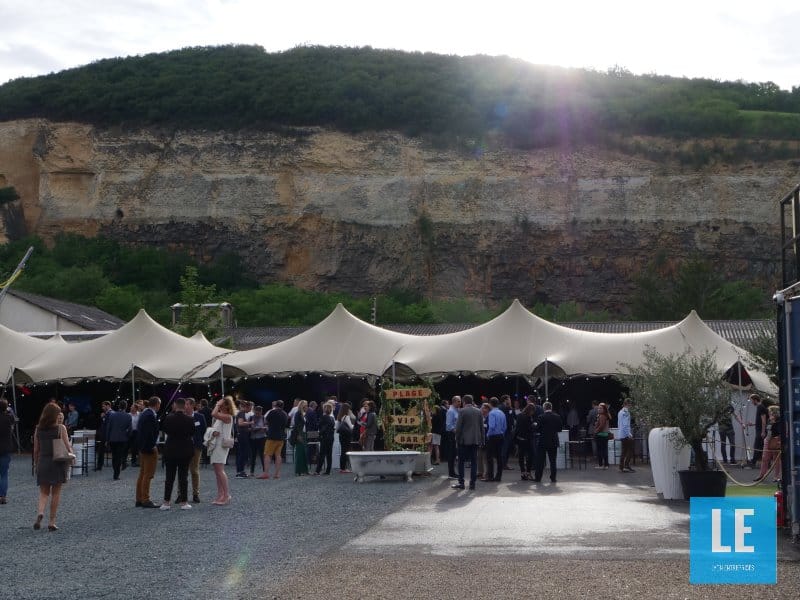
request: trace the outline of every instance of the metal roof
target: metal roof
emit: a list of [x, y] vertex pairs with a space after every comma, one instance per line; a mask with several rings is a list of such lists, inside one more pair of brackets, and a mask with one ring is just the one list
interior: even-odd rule
[[97, 308], [11, 289], [7, 293], [42, 309], [52, 313], [89, 331], [106, 331], [116, 329], [124, 325], [125, 321]]
[[[293, 327], [243, 327], [226, 329], [224, 335], [232, 339], [233, 347], [238, 350], [249, 349], [270, 345], [286, 340], [308, 330], [311, 326], [297, 326]], [[746, 347], [753, 339], [765, 333], [775, 336], [775, 322], [770, 320], [710, 320], [705, 322], [710, 328], [727, 340], [740, 347]], [[672, 321], [617, 321], [615, 322], [565, 322], [560, 325], [580, 330], [604, 333], [631, 333], [655, 330], [676, 324]], [[467, 330], [478, 325], [473, 323], [445, 324], [390, 324], [382, 326], [390, 330], [413, 335], [437, 335]]]

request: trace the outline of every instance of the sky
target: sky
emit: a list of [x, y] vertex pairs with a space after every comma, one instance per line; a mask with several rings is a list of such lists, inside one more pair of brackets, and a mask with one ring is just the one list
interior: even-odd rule
[[800, 84], [800, 1], [796, 0], [604, 0], [481, 0], [395, 0], [97, 0], [0, 0], [0, 82], [55, 72], [106, 58], [144, 54], [194, 46], [230, 44], [257, 44], [269, 51], [283, 51], [299, 45], [365, 46], [460, 55], [506, 55], [534, 63], [605, 70], [616, 65], [636, 73], [761, 82], [771, 81], [788, 90]]

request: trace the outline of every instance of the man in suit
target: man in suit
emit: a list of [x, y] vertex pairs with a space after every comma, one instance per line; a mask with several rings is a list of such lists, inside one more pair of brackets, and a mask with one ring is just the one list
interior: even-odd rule
[[132, 429], [132, 419], [130, 414], [126, 412], [126, 405], [125, 401], [118, 401], [115, 411], [109, 411], [106, 419], [105, 428], [105, 440], [110, 446], [112, 456], [113, 480], [119, 480], [121, 469], [126, 458], [129, 440]]
[[188, 477], [189, 465], [194, 453], [193, 439], [195, 431], [195, 424], [193, 418], [186, 414], [185, 399], [179, 398], [173, 402], [173, 411], [164, 418], [161, 429], [168, 435], [163, 449], [166, 472], [164, 501], [160, 507], [161, 511], [170, 509], [170, 504], [176, 473], [178, 478], [178, 496], [177, 501], [183, 510], [192, 508], [188, 501]]
[[455, 489], [465, 489], [464, 473], [466, 460], [470, 460], [471, 465], [469, 489], [474, 490], [477, 477], [477, 449], [485, 444], [485, 435], [483, 417], [480, 410], [474, 406], [474, 401], [472, 395], [464, 395], [462, 399], [464, 405], [458, 415], [455, 432], [455, 436], [458, 447], [458, 483], [450, 486]]
[[148, 401], [148, 406], [140, 415], [138, 426], [138, 436], [140, 452], [139, 457], [140, 468], [136, 491], [136, 507], [155, 508], [159, 506], [150, 500], [150, 485], [156, 470], [158, 459], [157, 443], [159, 432], [158, 418], [157, 413], [160, 407], [160, 398], [153, 396]]
[[194, 427], [194, 434], [193, 439], [194, 451], [193, 456], [189, 464], [189, 470], [192, 482], [193, 497], [192, 502], [196, 504], [200, 502], [199, 493], [199, 468], [203, 447], [204, 436], [207, 428], [207, 424], [203, 413], [195, 410], [197, 403], [192, 397], [185, 400], [185, 408], [186, 414], [192, 418]]
[[101, 413], [99, 422], [96, 429], [95, 442], [95, 452], [96, 460], [95, 471], [101, 471], [104, 465], [106, 446], [106, 440], [107, 420], [112, 410], [111, 402], [107, 401], [103, 401], [101, 405]]
[[535, 430], [539, 433], [537, 450], [535, 458], [535, 467], [534, 482], [540, 482], [544, 470], [545, 454], [546, 452], [550, 465], [550, 481], [556, 483], [556, 459], [559, 442], [558, 437], [558, 433], [563, 429], [562, 420], [560, 416], [552, 412], [552, 403], [546, 401], [543, 405], [544, 412], [535, 423]]

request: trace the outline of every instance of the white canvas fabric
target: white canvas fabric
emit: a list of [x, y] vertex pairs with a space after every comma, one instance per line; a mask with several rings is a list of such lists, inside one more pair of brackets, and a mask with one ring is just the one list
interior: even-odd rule
[[59, 335], [57, 340], [41, 340], [13, 330], [0, 324], [0, 377], [4, 382], [10, 379], [11, 368], [26, 364], [48, 350], [58, 345], [64, 344], [63, 340]]
[[[437, 375], [462, 371], [481, 374], [512, 373], [544, 375], [544, 362], [548, 363], [549, 374], [553, 376], [580, 374], [612, 374], [625, 372], [625, 365], [639, 366], [642, 362], [644, 349], [649, 345], [662, 354], [701, 353], [714, 350], [719, 369], [725, 371], [739, 361], [748, 366], [748, 354], [711, 330], [694, 311], [682, 321], [672, 326], [654, 331], [621, 334], [586, 332], [557, 325], [534, 315], [515, 300], [507, 310], [493, 320], [469, 330], [437, 336], [415, 336], [396, 353], [393, 360], [420, 375]], [[764, 391], [774, 393], [775, 387], [764, 373], [745, 366], [755, 386]]]
[[255, 375], [303, 372], [342, 373], [366, 375], [380, 375], [391, 362], [392, 357], [402, 345], [417, 337], [390, 331], [367, 323], [353, 316], [340, 303], [328, 317], [312, 328], [292, 338], [270, 346], [232, 353], [220, 361], [197, 372], [196, 377], [200, 379], [218, 376], [221, 361], [225, 375]]
[[24, 364], [17, 363], [16, 377], [20, 381], [42, 382], [55, 380], [71, 382], [89, 378], [123, 379], [129, 377], [132, 364], [135, 370], [134, 377], [143, 381], [178, 380], [201, 364], [228, 353], [227, 349], [215, 347], [204, 340], [186, 338], [162, 326], [149, 317], [144, 310], [140, 310], [135, 318], [119, 329], [101, 338], [74, 344], [59, 345], [37, 356]]

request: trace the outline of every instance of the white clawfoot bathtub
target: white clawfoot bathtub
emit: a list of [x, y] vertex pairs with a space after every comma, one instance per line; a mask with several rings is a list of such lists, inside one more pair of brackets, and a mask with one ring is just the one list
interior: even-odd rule
[[412, 481], [412, 475], [414, 470], [416, 458], [420, 453], [416, 451], [358, 451], [354, 452], [346, 452], [349, 458], [355, 481], [363, 482], [365, 476], [376, 476], [397, 475], [404, 476], [408, 482]]

